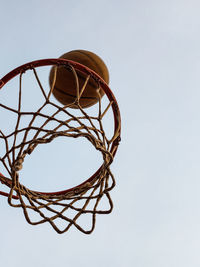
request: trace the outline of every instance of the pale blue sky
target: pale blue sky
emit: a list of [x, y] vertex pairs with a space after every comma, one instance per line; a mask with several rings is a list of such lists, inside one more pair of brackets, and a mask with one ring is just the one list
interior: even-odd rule
[[[117, 184], [111, 194], [114, 202], [114, 210], [110, 215], [98, 216], [96, 228], [92, 235], [87, 236], [73, 229], [62, 235], [57, 235], [49, 225], [32, 227], [26, 223], [21, 210], [9, 207], [5, 199], [1, 196], [1, 237], [2, 243], [0, 254], [2, 266], [13, 267], [42, 267], [67, 266], [78, 267], [82, 266], [111, 267], [175, 267], [200, 266], [199, 248], [200, 244], [200, 138], [200, 101], [200, 18], [199, 14], [200, 2], [193, 0], [128, 1], [108, 0], [99, 1], [93, 0], [73, 1], [61, 0], [23, 1], [1, 0], [1, 11], [0, 22], [1, 28], [0, 73], [1, 77], [14, 68], [29, 61], [44, 58], [55, 58], [68, 51], [75, 49], [91, 50], [103, 58], [110, 71], [110, 86], [118, 101], [122, 116], [122, 141], [112, 167]], [[28, 180], [35, 179], [31, 173]], [[63, 157], [69, 156], [67, 150]], [[1, 122], [6, 118], [0, 117]]]

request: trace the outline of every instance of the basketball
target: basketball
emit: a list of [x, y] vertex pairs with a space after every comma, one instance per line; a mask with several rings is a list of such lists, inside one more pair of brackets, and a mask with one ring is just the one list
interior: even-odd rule
[[[73, 103], [76, 99], [76, 80], [73, 72], [67, 69], [63, 66], [59, 66], [57, 70], [56, 79], [54, 87], [53, 92], [54, 97], [61, 103], [65, 105]], [[84, 65], [94, 71], [108, 84], [109, 82], [109, 73], [107, 68], [105, 64], [101, 58], [92, 52], [84, 50], [74, 50], [64, 54], [59, 58], [71, 60]], [[99, 94], [97, 93], [98, 85], [94, 80], [90, 78], [85, 89], [82, 94], [79, 102], [82, 108], [86, 108], [91, 106], [95, 104], [99, 101]], [[76, 71], [78, 77], [79, 85], [79, 92], [80, 92], [86, 80], [87, 76], [81, 72]], [[49, 79], [50, 87], [51, 87], [54, 79], [55, 67], [52, 67], [50, 72]], [[103, 89], [100, 89], [100, 98], [104, 95]], [[71, 106], [71, 108], [77, 108], [76, 104]]]

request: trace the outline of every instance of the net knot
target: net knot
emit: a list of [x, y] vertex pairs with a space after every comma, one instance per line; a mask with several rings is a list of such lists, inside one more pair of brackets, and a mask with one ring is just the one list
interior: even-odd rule
[[17, 159], [14, 163], [13, 167], [12, 168], [13, 171], [20, 171], [23, 167], [24, 157], [22, 156], [18, 158]]

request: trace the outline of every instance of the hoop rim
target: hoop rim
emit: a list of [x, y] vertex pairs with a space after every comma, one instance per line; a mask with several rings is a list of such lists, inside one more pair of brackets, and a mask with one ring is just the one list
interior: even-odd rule
[[[20, 74], [32, 69], [39, 67], [55, 65], [65, 65], [72, 66], [76, 69], [86, 74], [90, 75], [100, 83], [101, 87], [105, 93], [111, 103], [114, 119], [114, 139], [113, 139], [110, 151], [114, 157], [117, 151], [119, 143], [121, 139], [120, 137], [121, 131], [121, 119], [119, 107], [116, 99], [113, 93], [107, 84], [97, 73], [85, 66], [77, 62], [71, 60], [50, 58], [51, 59], [42, 59], [29, 62], [18, 67], [14, 69], [5, 75], [0, 81], [0, 90], [12, 79]], [[31, 191], [42, 195], [46, 195], [54, 197], [55, 196], [63, 195], [80, 188], [89, 182], [93, 181], [100, 173], [103, 168], [103, 164], [93, 175], [86, 180], [80, 184], [71, 188], [65, 190], [54, 192], [42, 192], [31, 190]], [[10, 187], [12, 183], [12, 179], [6, 178], [8, 184], [4, 184]], [[4, 196], [9, 197], [8, 193], [0, 191], [0, 195]], [[13, 195], [12, 198], [17, 199], [19, 198]], [[3, 177], [5, 176], [1, 173], [0, 173]], [[10, 186], [8, 185], [10, 182]]]

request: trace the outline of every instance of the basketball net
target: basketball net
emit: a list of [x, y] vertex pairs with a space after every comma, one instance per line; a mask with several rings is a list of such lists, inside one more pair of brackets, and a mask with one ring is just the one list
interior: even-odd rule
[[[120, 140], [120, 115], [116, 100], [105, 82], [96, 74], [91, 70], [82, 65], [68, 60], [58, 59], [52, 59], [50, 60], [41, 60], [28, 63], [16, 69], [5, 76], [0, 81], [0, 88], [15, 76], [19, 75], [18, 108], [14, 109], [5, 105], [0, 102], [0, 108], [16, 114], [17, 118], [14, 131], [5, 134], [0, 129], [0, 139], [3, 140], [4, 145], [1, 149], [0, 161], [4, 169], [1, 170], [0, 179], [3, 188], [5, 185], [9, 190], [8, 192], [0, 191], [0, 194], [7, 197], [10, 206], [23, 209], [24, 216], [29, 224], [36, 225], [47, 222], [60, 234], [66, 232], [72, 225], [85, 234], [89, 234], [94, 230], [97, 214], [107, 214], [111, 212], [113, 208], [113, 203], [110, 196], [110, 192], [115, 185], [115, 180], [110, 168]], [[89, 179], [78, 185], [72, 188], [57, 192], [38, 192], [24, 186], [20, 181], [20, 170], [22, 170], [27, 155], [31, 155], [37, 147], [42, 144], [48, 144], [58, 137], [75, 138], [84, 138], [89, 142], [102, 154], [103, 162], [101, 166]], [[57, 70], [60, 66], [64, 67], [69, 71], [73, 72], [76, 83], [76, 91], [77, 95], [73, 103], [65, 106], [61, 106], [52, 100], [52, 93], [55, 83]], [[44, 103], [34, 112], [22, 111], [22, 107], [21, 100], [23, 88], [23, 78], [27, 70], [31, 70], [40, 89], [44, 99]], [[96, 107], [97, 111], [95, 116], [90, 116], [81, 106], [79, 102], [80, 98], [90, 79], [98, 83], [98, 90], [103, 89], [109, 100], [109, 103], [106, 108], [102, 109], [101, 99], [100, 94]], [[38, 66], [46, 66], [49, 65], [55, 65], [54, 81], [48, 93], [43, 87], [36, 70]], [[107, 139], [102, 120], [110, 109], [113, 111], [115, 129], [112, 137]], [[79, 217], [85, 214], [90, 215], [91, 219], [91, 223], [89, 229], [79, 224]], [[78, 72], [84, 73], [86, 78], [83, 87], [79, 89]], [[102, 199], [106, 199], [110, 207], [104, 210], [97, 208]], [[24, 116], [30, 119], [26, 127], [20, 127], [20, 122]], [[42, 111], [49, 105], [54, 107], [54, 112], [49, 115]], [[34, 125], [38, 117], [44, 118], [44, 122], [40, 125]], [[75, 106], [79, 111], [79, 116], [73, 114], [74, 110], [70, 106]], [[18, 134], [23, 134], [22, 140], [18, 142]], [[39, 219], [36, 220], [33, 212], [37, 213]], [[64, 119], [59, 118], [60, 113]], [[63, 221], [61, 227], [59, 220]], [[11, 137], [13, 142], [8, 141]]]

